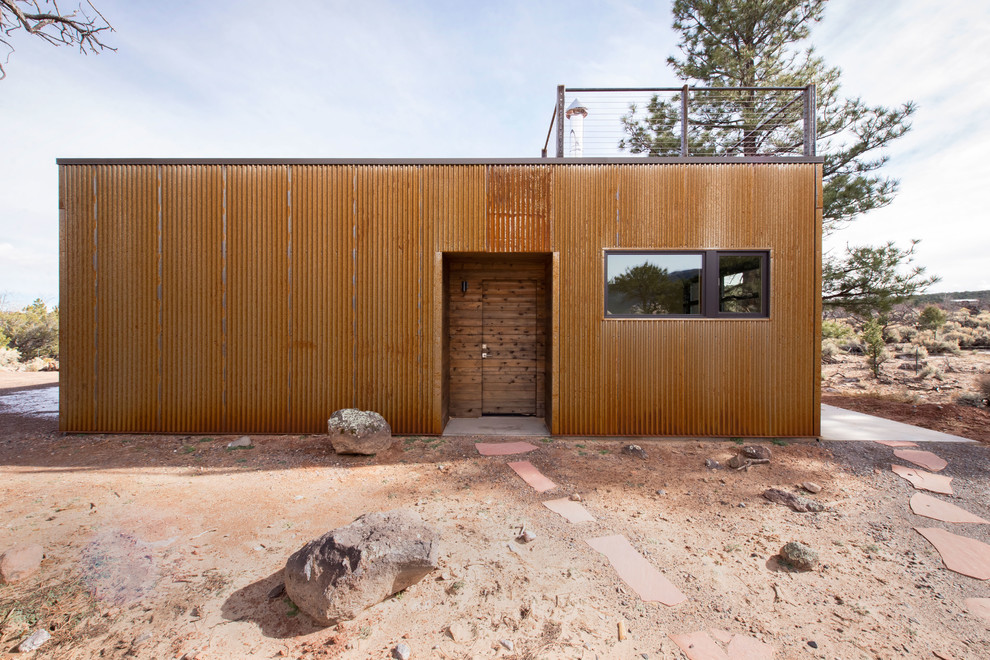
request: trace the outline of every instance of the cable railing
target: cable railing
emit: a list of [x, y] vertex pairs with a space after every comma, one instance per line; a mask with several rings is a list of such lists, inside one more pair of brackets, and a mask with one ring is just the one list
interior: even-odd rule
[[542, 154], [546, 157], [553, 137], [558, 157], [730, 157], [815, 156], [815, 89], [813, 85], [802, 87], [708, 87], [650, 88], [567, 88], [561, 84], [557, 91], [557, 99]]

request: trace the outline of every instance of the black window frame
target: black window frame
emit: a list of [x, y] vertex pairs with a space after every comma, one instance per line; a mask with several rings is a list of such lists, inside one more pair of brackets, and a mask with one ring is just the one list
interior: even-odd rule
[[[672, 250], [654, 249], [605, 249], [603, 261], [603, 315], [605, 319], [632, 319], [651, 320], [670, 319], [674, 320], [693, 319], [720, 319], [724, 320], [741, 319], [770, 319], [770, 309], [771, 251], [767, 249], [676, 249]], [[613, 314], [608, 312], [608, 257], [613, 254], [626, 256], [635, 255], [651, 256], [658, 255], [698, 255], [702, 257], [700, 314]], [[724, 312], [719, 310], [719, 259], [723, 256], [759, 257], [761, 266], [761, 310], [757, 312]]]

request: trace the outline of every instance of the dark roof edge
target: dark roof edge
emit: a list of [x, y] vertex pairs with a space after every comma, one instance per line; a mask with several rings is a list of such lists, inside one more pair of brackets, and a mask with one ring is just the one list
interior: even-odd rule
[[56, 164], [61, 165], [541, 165], [583, 165], [606, 164], [628, 165], [645, 164], [779, 164], [824, 163], [824, 157], [789, 156], [770, 156], [766, 157], [652, 157], [558, 158], [394, 158], [385, 159], [365, 158], [56, 158]]

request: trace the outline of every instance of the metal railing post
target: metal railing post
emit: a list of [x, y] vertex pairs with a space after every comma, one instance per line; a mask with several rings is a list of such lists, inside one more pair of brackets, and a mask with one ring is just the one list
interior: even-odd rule
[[557, 158], [564, 158], [564, 113], [565, 89], [565, 85], [558, 85], [557, 90], [557, 150]]
[[683, 85], [681, 95], [681, 156], [686, 157], [689, 155], [688, 150], [688, 99], [689, 89], [688, 85]]
[[808, 84], [804, 91], [804, 156], [814, 156], [816, 152], [817, 129], [815, 111], [815, 84]]

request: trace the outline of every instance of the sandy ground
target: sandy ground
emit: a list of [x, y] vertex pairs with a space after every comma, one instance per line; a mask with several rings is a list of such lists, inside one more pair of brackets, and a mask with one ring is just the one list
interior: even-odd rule
[[[990, 597], [990, 585], [946, 570], [936, 552], [912, 527], [941, 527], [990, 543], [988, 525], [951, 525], [913, 515], [908, 506], [912, 486], [889, 471], [892, 449], [872, 443], [758, 442], [773, 450], [773, 462], [743, 471], [705, 469], [705, 458], [725, 461], [739, 449], [731, 440], [638, 440], [648, 458], [623, 455], [619, 439], [548, 438], [526, 457], [560, 486], [541, 496], [505, 465], [521, 457], [480, 457], [471, 438], [400, 437], [390, 450], [372, 458], [338, 457], [320, 436], [254, 436], [254, 449], [228, 450], [226, 436], [62, 435], [48, 416], [0, 416], [0, 549], [28, 541], [43, 544], [47, 554], [39, 573], [23, 582], [0, 587], [0, 655], [38, 626], [50, 628], [53, 638], [37, 655], [58, 658], [387, 658], [395, 643], [405, 641], [417, 658], [683, 658], [667, 635], [713, 628], [748, 635], [772, 645], [778, 658], [990, 658], [990, 624], [965, 611], [964, 597]], [[421, 582], [335, 628], [318, 628], [283, 597], [269, 599], [287, 557], [307, 541], [366, 512], [400, 507], [413, 508], [442, 533], [441, 567]], [[611, 534], [622, 534], [689, 598], [675, 608], [640, 601], [584, 539]], [[990, 520], [989, 455], [983, 444], [927, 446], [948, 461], [959, 505]], [[824, 513], [798, 513], [761, 499], [766, 487], [794, 488], [808, 479], [824, 486], [817, 499], [831, 506]], [[791, 539], [806, 542], [821, 554], [821, 564], [811, 572], [795, 572], [779, 565], [775, 553]], [[571, 525], [539, 503], [579, 492], [596, 522]], [[466, 623], [475, 639], [455, 642], [446, 630], [452, 623]], [[529, 545], [513, 540], [522, 524], [537, 535]], [[616, 639], [619, 620], [630, 630], [626, 641]]]

